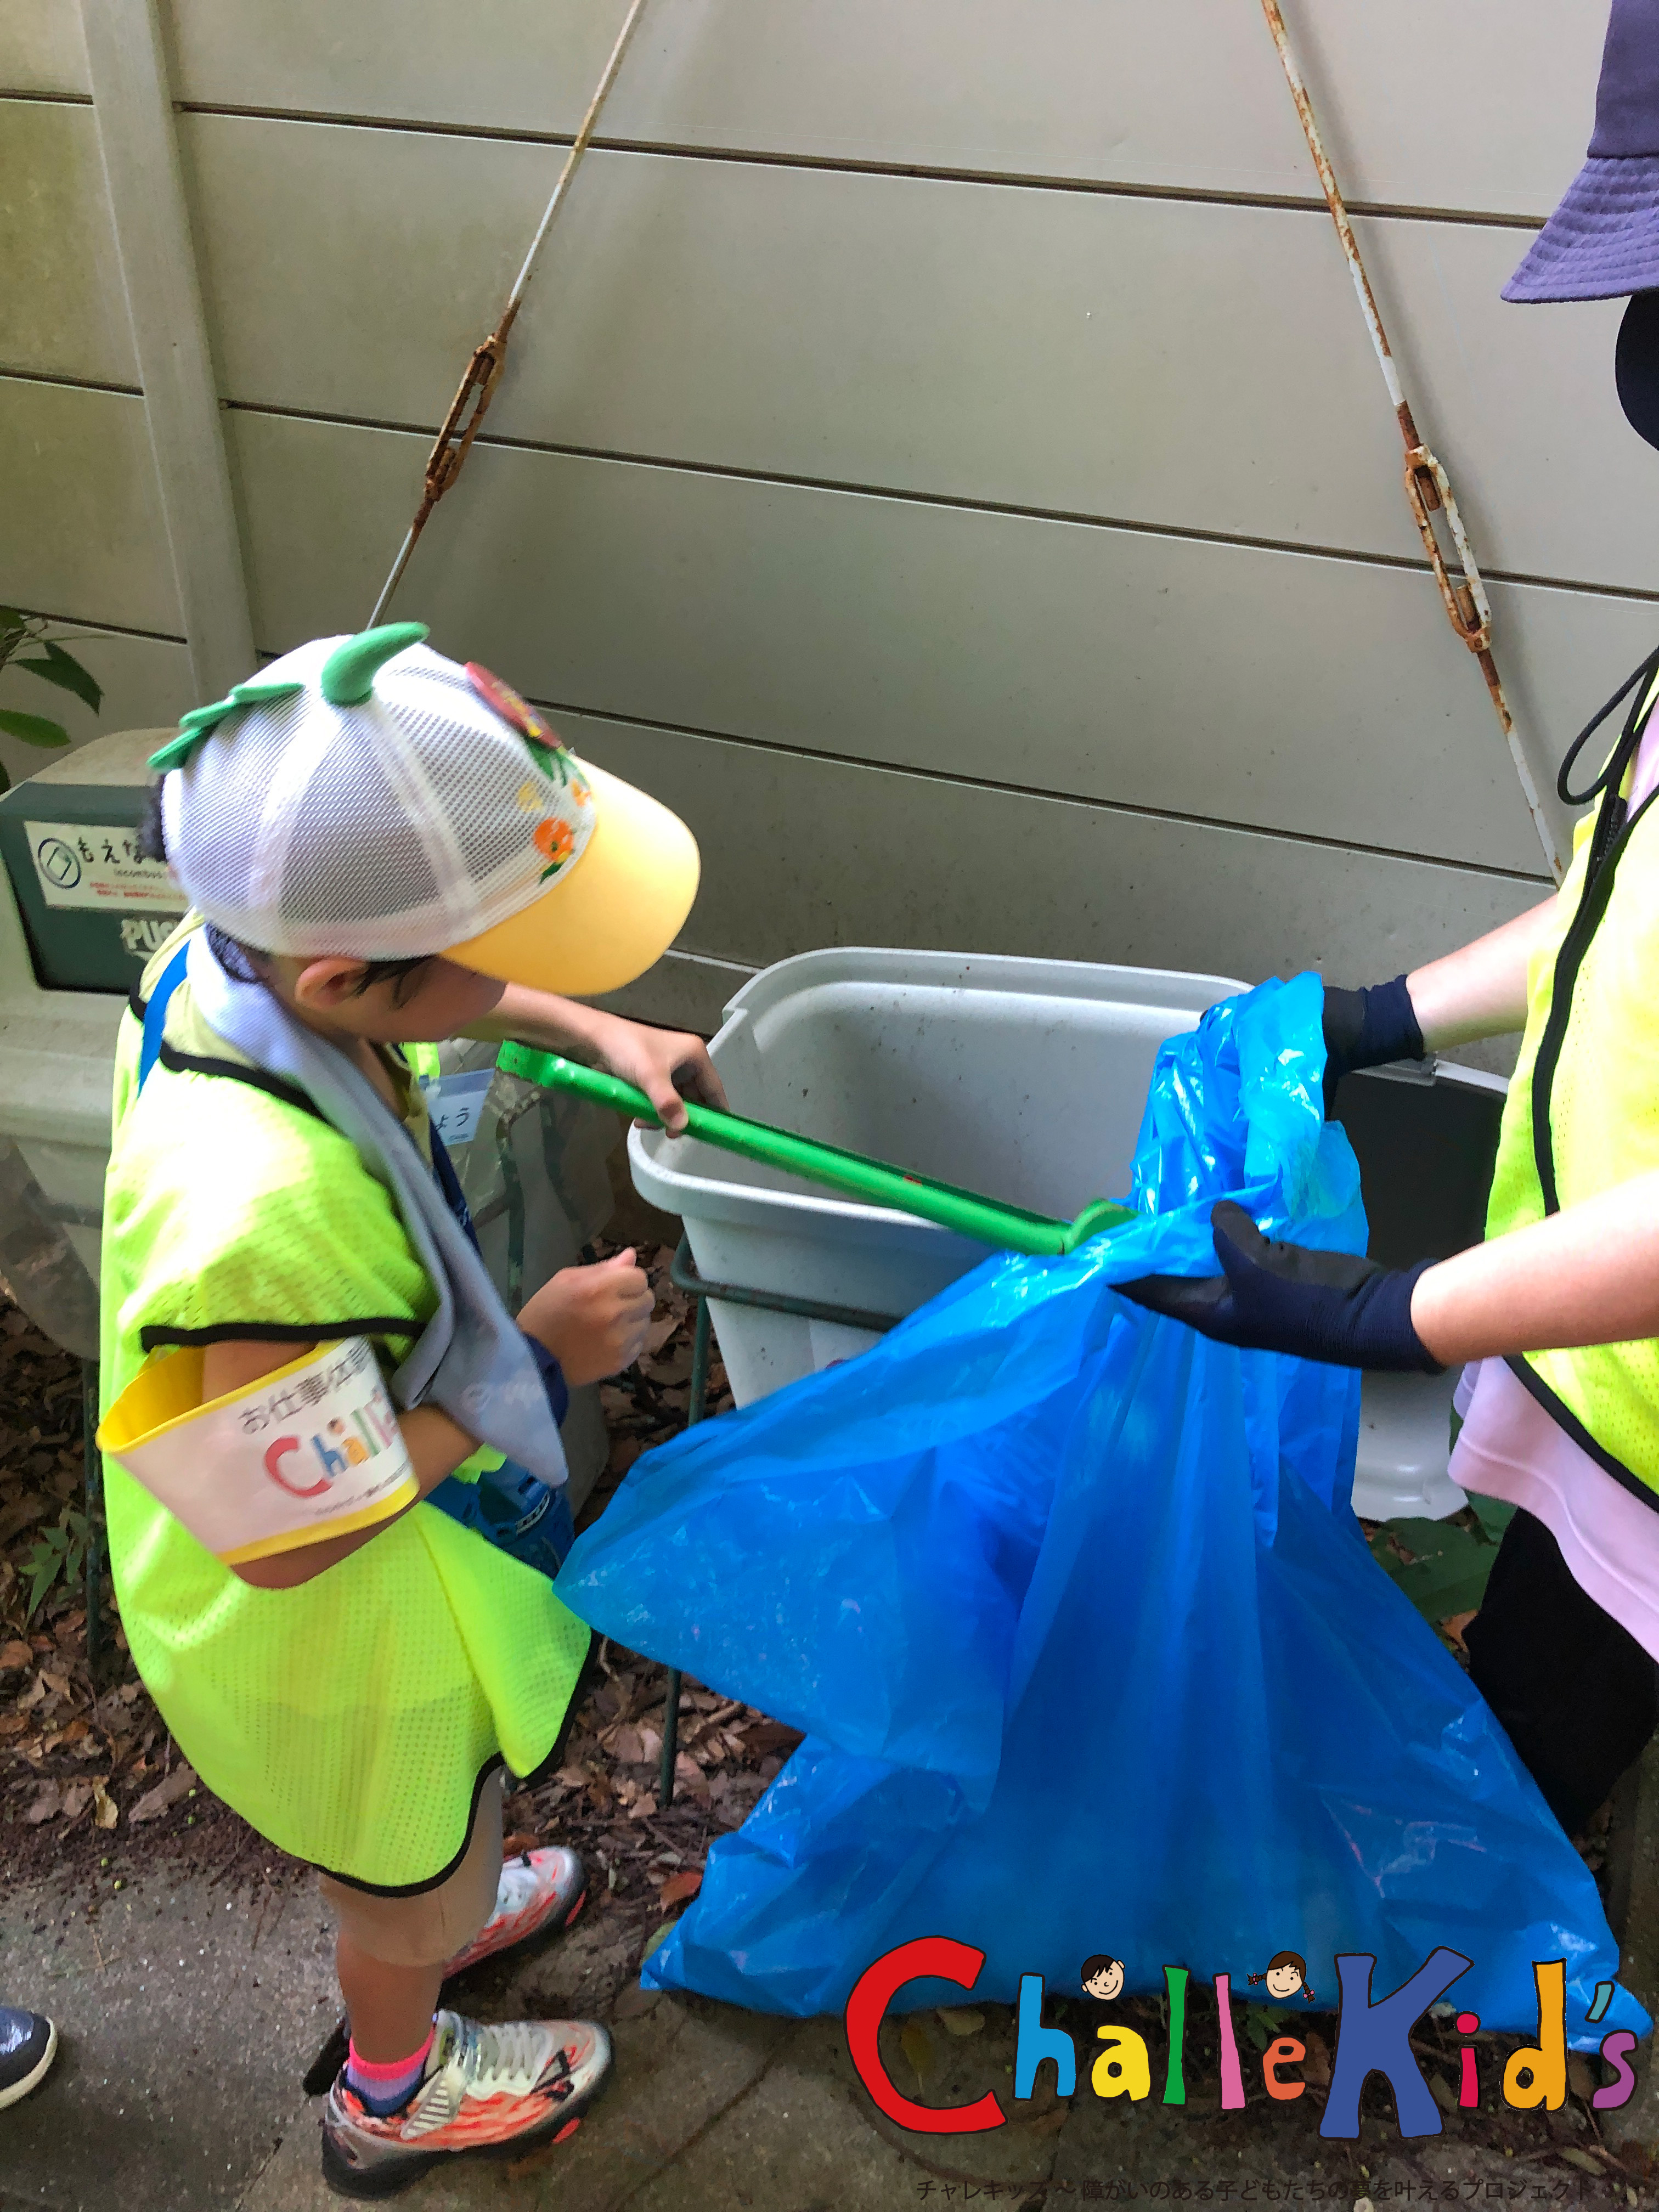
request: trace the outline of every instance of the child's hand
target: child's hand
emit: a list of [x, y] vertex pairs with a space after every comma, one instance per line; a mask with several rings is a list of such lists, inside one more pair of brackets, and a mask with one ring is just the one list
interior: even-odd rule
[[557, 1358], [568, 1384], [575, 1387], [615, 1375], [639, 1358], [654, 1304], [647, 1278], [630, 1248], [600, 1263], [561, 1270], [527, 1301], [518, 1316], [519, 1325]]

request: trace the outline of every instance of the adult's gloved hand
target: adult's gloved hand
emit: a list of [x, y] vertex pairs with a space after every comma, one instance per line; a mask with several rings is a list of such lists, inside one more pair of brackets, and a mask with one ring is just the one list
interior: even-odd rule
[[1389, 982], [1355, 990], [1325, 986], [1322, 1025], [1328, 1060], [1324, 1084], [1326, 1114], [1329, 1115], [1338, 1084], [1344, 1074], [1404, 1059], [1421, 1060], [1426, 1055], [1424, 1040], [1412, 1003], [1405, 974]]
[[1224, 1272], [1218, 1278], [1152, 1276], [1116, 1285], [1123, 1296], [1156, 1312], [1179, 1319], [1214, 1340], [1375, 1371], [1443, 1372], [1419, 1337], [1409, 1317], [1413, 1286], [1432, 1260], [1407, 1270], [1389, 1270], [1364, 1257], [1306, 1248], [1265, 1238], [1242, 1206], [1222, 1200], [1210, 1216], [1215, 1249]]

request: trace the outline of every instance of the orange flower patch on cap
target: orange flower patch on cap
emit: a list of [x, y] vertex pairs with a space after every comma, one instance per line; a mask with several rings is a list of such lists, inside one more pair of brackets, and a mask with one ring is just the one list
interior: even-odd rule
[[532, 834], [532, 842], [550, 863], [542, 872], [541, 881], [557, 872], [571, 859], [574, 848], [574, 834], [567, 823], [555, 817], [545, 817], [537, 824]]

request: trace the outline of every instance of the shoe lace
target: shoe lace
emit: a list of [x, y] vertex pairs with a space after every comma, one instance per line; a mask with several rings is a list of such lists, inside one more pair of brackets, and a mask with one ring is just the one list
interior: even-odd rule
[[[512, 2084], [526, 2088], [546, 2071], [543, 2027], [528, 2021], [488, 2024], [458, 2017], [456, 2046], [451, 2056], [459, 2065], [465, 2094], [488, 2098]], [[568, 2072], [567, 2056], [562, 2050], [553, 2055], [552, 2071], [560, 2076]]]

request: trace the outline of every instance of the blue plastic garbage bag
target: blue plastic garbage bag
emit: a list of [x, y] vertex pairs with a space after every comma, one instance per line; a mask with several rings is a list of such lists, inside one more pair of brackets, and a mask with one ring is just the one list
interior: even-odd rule
[[[1012, 2001], [1025, 1972], [1075, 1991], [1080, 1961], [1098, 1951], [1124, 1959], [1128, 1989], [1158, 1989], [1165, 1962], [1242, 1981], [1283, 1948], [1301, 1954], [1318, 2000], [1334, 2000], [1335, 1952], [1372, 1952], [1380, 1996], [1443, 1943], [1474, 1960], [1451, 1994], [1494, 2029], [1536, 2026], [1534, 1960], [1566, 1960], [1568, 2032], [1583, 2047], [1648, 2017], [1623, 1990], [1592, 2028], [1583, 2016], [1618, 1960], [1594, 1883], [1468, 1678], [1370, 1555], [1350, 1504], [1360, 1382], [1353, 1372], [1213, 1345], [1121, 1299], [1111, 1285], [1151, 1272], [1214, 1273], [1208, 1210], [1219, 1196], [1237, 1198], [1270, 1235], [1359, 1251], [1367, 1236], [1352, 1148], [1322, 1114], [1321, 984], [1309, 975], [1226, 1002], [1160, 1051], [1137, 1149], [1131, 1201], [1143, 1218], [1064, 1259], [992, 1258], [862, 1354], [643, 1456], [559, 1576], [559, 1595], [598, 1630], [805, 1730], [805, 1741], [742, 1828], [713, 1844], [700, 1897], [645, 1967], [646, 1982], [798, 2015], [839, 2010], [867, 1965], [913, 1937], [945, 1933], [986, 1952], [975, 1996]], [[919, 1982], [898, 2003], [961, 2002], [957, 1987]]]

